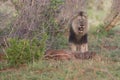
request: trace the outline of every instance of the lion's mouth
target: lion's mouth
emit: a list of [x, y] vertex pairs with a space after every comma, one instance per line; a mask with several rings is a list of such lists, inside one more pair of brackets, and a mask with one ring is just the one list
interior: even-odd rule
[[84, 30], [84, 28], [83, 27], [79, 27], [78, 30], [81, 34]]

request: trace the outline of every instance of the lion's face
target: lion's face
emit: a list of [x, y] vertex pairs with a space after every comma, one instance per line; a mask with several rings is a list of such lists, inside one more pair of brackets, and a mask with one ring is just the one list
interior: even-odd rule
[[86, 16], [78, 16], [78, 17], [74, 19], [72, 23], [72, 27], [74, 31], [76, 34], [77, 35], [81, 34], [79, 35], [84, 34], [87, 32], [87, 20]]

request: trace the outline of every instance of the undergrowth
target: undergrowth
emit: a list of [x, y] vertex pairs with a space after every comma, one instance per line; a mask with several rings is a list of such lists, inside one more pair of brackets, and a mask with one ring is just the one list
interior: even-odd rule
[[9, 47], [6, 49], [6, 55], [7, 53], [6, 58], [6, 59], [9, 65], [12, 66], [16, 66], [27, 63], [33, 62], [39, 59], [41, 59], [45, 51], [46, 47], [47, 34], [46, 36], [45, 34], [41, 40], [33, 39], [34, 40], [19, 39], [16, 38], [12, 39], [11, 38], [9, 39], [8, 40]]

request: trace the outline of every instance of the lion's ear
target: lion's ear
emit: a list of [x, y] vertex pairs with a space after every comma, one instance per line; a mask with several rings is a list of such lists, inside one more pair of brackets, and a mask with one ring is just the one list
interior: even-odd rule
[[78, 14], [80, 15], [78, 16], [84, 16], [84, 12], [82, 11], [81, 10]]

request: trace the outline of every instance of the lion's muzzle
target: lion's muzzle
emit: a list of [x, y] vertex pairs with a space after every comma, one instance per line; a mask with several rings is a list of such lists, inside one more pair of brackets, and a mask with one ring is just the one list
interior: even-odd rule
[[82, 26], [78, 27], [78, 31], [79, 33], [83, 33], [84, 29], [84, 28], [85, 27]]

